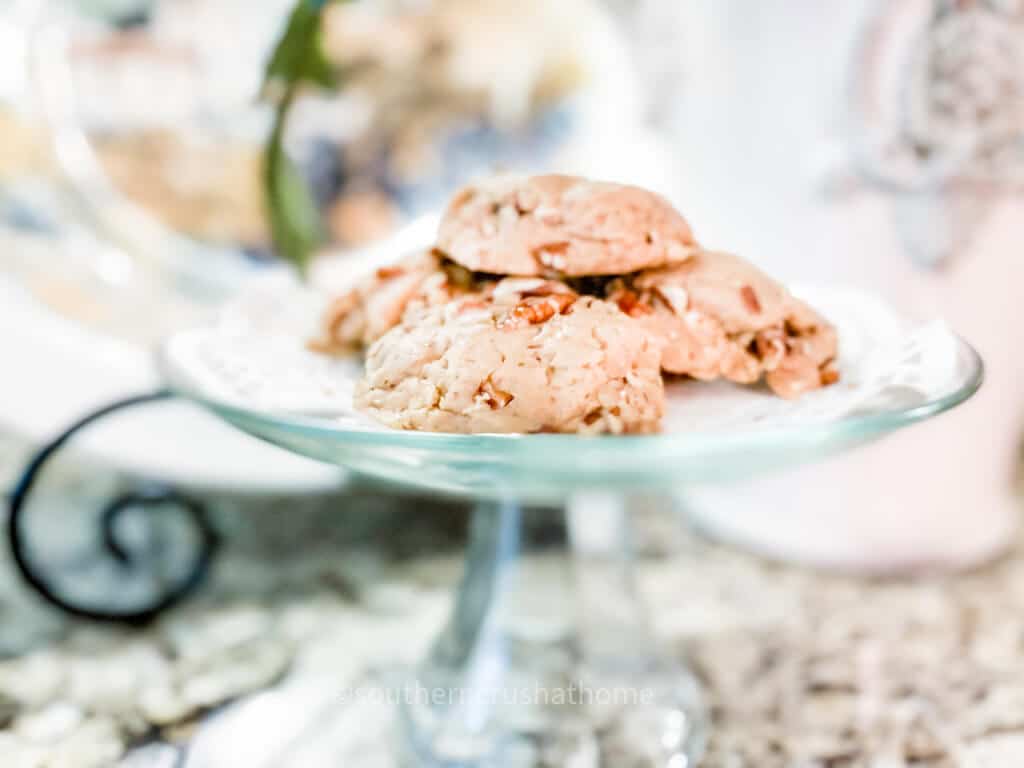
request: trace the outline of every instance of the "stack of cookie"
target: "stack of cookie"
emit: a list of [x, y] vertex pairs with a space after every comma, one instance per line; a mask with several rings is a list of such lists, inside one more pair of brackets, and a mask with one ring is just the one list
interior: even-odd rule
[[838, 380], [834, 327], [779, 284], [740, 258], [699, 248], [685, 219], [661, 197], [639, 188], [550, 174], [524, 179], [501, 179], [462, 190], [452, 201], [442, 220], [435, 248], [378, 271], [330, 306], [314, 348], [331, 354], [366, 350], [365, 376], [357, 389], [355, 405], [385, 424], [396, 428], [449, 432], [643, 433], [657, 431], [665, 406], [663, 373], [752, 384], [763, 379], [775, 393], [788, 399]]

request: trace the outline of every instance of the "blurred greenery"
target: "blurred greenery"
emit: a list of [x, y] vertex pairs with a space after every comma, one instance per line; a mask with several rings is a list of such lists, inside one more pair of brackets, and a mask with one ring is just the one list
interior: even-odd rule
[[[264, 153], [264, 189], [271, 234], [277, 253], [303, 273], [314, 251], [324, 238], [323, 226], [315, 200], [303, 177], [285, 151], [284, 136], [289, 114], [295, 99], [303, 87], [313, 86], [329, 89], [337, 87], [338, 74], [323, 54], [321, 26], [324, 0], [298, 0], [268, 64], [264, 81], [263, 94], [277, 104], [276, 118]], [[350, 0], [331, 0], [335, 2], [346, 2]]]

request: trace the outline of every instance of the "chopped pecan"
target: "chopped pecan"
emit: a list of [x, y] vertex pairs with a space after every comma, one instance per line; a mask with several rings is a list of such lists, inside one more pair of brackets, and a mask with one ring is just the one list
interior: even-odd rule
[[557, 293], [548, 297], [548, 302], [556, 306], [559, 314], [565, 314], [576, 301], [578, 296], [571, 293]]
[[398, 266], [387, 266], [376, 269], [376, 277], [381, 280], [389, 280], [404, 274], [406, 270], [402, 267]]
[[462, 208], [477, 197], [477, 190], [471, 186], [467, 186], [460, 189], [454, 194], [449, 203], [449, 211], [453, 213]]
[[479, 387], [476, 394], [477, 398], [488, 405], [493, 410], [497, 410], [506, 406], [514, 399], [514, 395], [508, 392], [501, 390], [494, 386], [492, 381], [489, 376]]
[[629, 289], [624, 289], [616, 294], [614, 299], [622, 312], [632, 317], [636, 317], [653, 313], [653, 308], [648, 304], [642, 300], [636, 292]]
[[821, 386], [829, 386], [836, 383], [840, 380], [840, 374], [833, 361], [829, 361], [826, 365], [822, 367], [820, 374]]
[[740, 290], [740, 295], [747, 310], [754, 314], [759, 314], [762, 310], [760, 302], [754, 289], [749, 285], [744, 285]]
[[578, 298], [575, 294], [553, 294], [548, 296], [538, 297], [527, 297], [516, 305], [511, 311], [507, 319], [499, 324], [503, 326], [537, 325], [548, 321], [557, 314], [564, 314]]
[[541, 247], [542, 252], [553, 254], [564, 254], [569, 250], [570, 244], [568, 241], [559, 241], [557, 242], [548, 243]]

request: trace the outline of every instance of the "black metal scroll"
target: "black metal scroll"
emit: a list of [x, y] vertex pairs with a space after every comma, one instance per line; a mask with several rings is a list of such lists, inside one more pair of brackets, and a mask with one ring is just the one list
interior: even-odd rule
[[27, 583], [48, 603], [74, 616], [99, 621], [135, 624], [145, 624], [192, 593], [206, 577], [218, 547], [218, 537], [210, 522], [206, 508], [198, 501], [181, 492], [162, 484], [147, 484], [118, 496], [107, 503], [100, 517], [102, 550], [98, 555], [115, 561], [125, 580], [143, 577], [147, 572], [146, 558], [138, 553], [119, 535], [118, 521], [128, 510], [145, 509], [151, 517], [157, 510], [166, 511], [169, 506], [183, 513], [196, 534], [194, 551], [190, 553], [185, 575], [174, 583], [161, 588], [155, 596], [144, 604], [125, 608], [95, 607], [61, 594], [48, 571], [47, 564], [33, 559], [26, 522], [31, 507], [27, 504], [39, 475], [49, 461], [80, 430], [117, 411], [175, 397], [168, 391], [161, 390], [114, 402], [80, 419], [35, 454], [26, 466], [11, 495], [9, 502], [8, 537], [14, 562]]

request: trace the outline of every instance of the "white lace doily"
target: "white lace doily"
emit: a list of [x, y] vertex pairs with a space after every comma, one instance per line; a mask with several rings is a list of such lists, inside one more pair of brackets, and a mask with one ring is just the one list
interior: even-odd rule
[[[668, 385], [668, 406], [663, 425], [664, 432], [764, 428], [838, 420], [859, 413], [911, 408], [951, 394], [964, 384], [967, 365], [958, 339], [941, 320], [918, 324], [903, 317], [875, 297], [848, 289], [802, 286], [794, 290], [838, 326], [840, 345], [840, 383], [792, 401], [781, 400], [764, 388], [717, 382], [678, 381]], [[257, 281], [226, 309], [218, 327], [180, 334], [165, 345], [165, 362], [173, 379], [205, 398], [253, 410], [333, 418], [354, 429], [386, 429], [353, 410], [352, 391], [362, 372], [358, 358], [334, 359], [308, 351], [305, 342], [312, 335], [323, 304], [323, 297], [278, 274], [271, 279]]]

